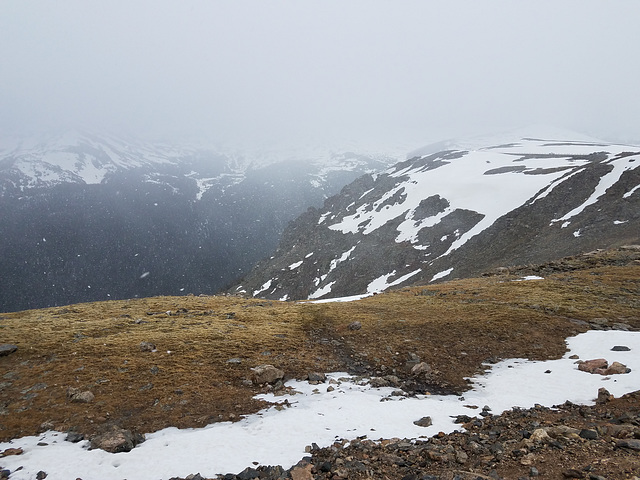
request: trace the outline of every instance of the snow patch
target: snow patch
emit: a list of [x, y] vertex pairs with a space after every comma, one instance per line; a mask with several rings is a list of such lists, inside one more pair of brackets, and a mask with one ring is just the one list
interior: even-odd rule
[[273, 279], [269, 279], [268, 281], [263, 284], [259, 290], [255, 290], [253, 293], [253, 295], [254, 297], [263, 292], [269, 289], [273, 281]]
[[[3, 468], [11, 470], [11, 480], [32, 480], [40, 470], [46, 471], [50, 480], [124, 478], [143, 480], [166, 479], [198, 472], [209, 479], [220, 473], [241, 471], [254, 462], [263, 465], [279, 465], [289, 468], [305, 455], [305, 446], [315, 442], [322, 447], [329, 446], [338, 438], [352, 439], [361, 436], [374, 438], [413, 438], [436, 435], [440, 431], [449, 433], [461, 427], [452, 421], [458, 415], [469, 414], [465, 404], [488, 405], [495, 416], [513, 407], [530, 408], [536, 404], [551, 406], [570, 401], [577, 404], [593, 404], [599, 387], [604, 387], [616, 397], [637, 390], [640, 380], [640, 332], [608, 331], [591, 331], [566, 339], [568, 350], [560, 360], [530, 361], [523, 359], [508, 359], [491, 366], [487, 374], [472, 378], [472, 389], [465, 393], [465, 403], [457, 396], [431, 395], [408, 398], [392, 396], [393, 388], [374, 388], [344, 373], [328, 374], [336, 383], [334, 392], [326, 392], [307, 382], [290, 381], [286, 384], [300, 393], [288, 398], [291, 408], [278, 409], [273, 406], [234, 423], [220, 422], [201, 428], [179, 430], [173, 426], [147, 435], [146, 441], [127, 453], [112, 454], [98, 449], [88, 450], [88, 441], [73, 443], [65, 441], [66, 433], [51, 431], [36, 436], [24, 437], [0, 444], [0, 451], [10, 448], [23, 448], [23, 455], [3, 457]], [[632, 372], [610, 378], [579, 371], [570, 356], [575, 354], [584, 359], [601, 357], [626, 364]], [[433, 425], [427, 428], [415, 426], [412, 422], [426, 415], [432, 417]], [[269, 402], [280, 403], [283, 399], [271, 394], [257, 397]], [[611, 352], [613, 345], [627, 345], [631, 351]]]
[[453, 267], [435, 274], [430, 281], [431, 282], [435, 281], [441, 278], [443, 278], [449, 275], [453, 271]]

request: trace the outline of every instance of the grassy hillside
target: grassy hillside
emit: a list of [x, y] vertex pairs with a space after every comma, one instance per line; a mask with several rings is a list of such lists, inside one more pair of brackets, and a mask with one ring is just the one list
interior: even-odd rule
[[[18, 352], [0, 359], [0, 441], [51, 428], [91, 434], [112, 423], [144, 433], [168, 426], [197, 427], [221, 420], [237, 419], [262, 407], [252, 396], [270, 387], [249, 384], [252, 367], [268, 363], [284, 370], [287, 378], [304, 378], [312, 371], [348, 371], [375, 376], [395, 374], [407, 389], [436, 392], [465, 390], [466, 378], [481, 370], [484, 362], [510, 357], [537, 359], [559, 358], [565, 351], [564, 338], [592, 328], [617, 328], [640, 329], [640, 248], [623, 248], [586, 254], [539, 266], [516, 267], [479, 278], [454, 281], [438, 285], [410, 287], [350, 303], [305, 304], [216, 296], [164, 297], [80, 304], [0, 315], [0, 342], [18, 345]], [[411, 354], [430, 364], [434, 371], [426, 383], [417, 383], [409, 374]], [[71, 402], [67, 394], [70, 387], [93, 392], [95, 399], [88, 403]], [[529, 273], [545, 276], [544, 280], [514, 281]], [[154, 343], [157, 351], [142, 351], [141, 342]], [[354, 321], [360, 322], [361, 329], [348, 328]]]

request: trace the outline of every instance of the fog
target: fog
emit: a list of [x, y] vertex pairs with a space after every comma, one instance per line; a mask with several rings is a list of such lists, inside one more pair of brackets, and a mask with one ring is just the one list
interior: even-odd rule
[[11, 134], [54, 128], [114, 129], [138, 135], [172, 138], [198, 136], [250, 145], [262, 142], [299, 142], [343, 139], [363, 142], [410, 141], [419, 144], [444, 137], [537, 124], [553, 125], [605, 138], [640, 141], [640, 61], [640, 2], [629, 0], [610, 2], [587, 0], [484, 1], [370, 0], [231, 0], [225, 1], [103, 0], [3, 0], [0, 4], [0, 129]]

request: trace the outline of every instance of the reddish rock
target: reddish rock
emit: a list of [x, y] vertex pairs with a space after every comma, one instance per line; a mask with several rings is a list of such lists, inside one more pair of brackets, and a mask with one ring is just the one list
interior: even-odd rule
[[15, 455], [19, 455], [23, 454], [23, 449], [21, 448], [9, 448], [5, 450], [0, 454], [0, 457], [3, 457]]
[[595, 369], [606, 369], [608, 366], [608, 360], [601, 358], [599, 359], [588, 360], [583, 362], [578, 365], [578, 369], [590, 373], [595, 373]]
[[623, 374], [627, 373], [627, 366], [618, 362], [614, 362], [605, 370], [604, 375]]

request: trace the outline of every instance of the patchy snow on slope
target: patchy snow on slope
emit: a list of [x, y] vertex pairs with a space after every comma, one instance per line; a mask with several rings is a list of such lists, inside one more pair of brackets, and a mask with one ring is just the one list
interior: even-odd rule
[[375, 279], [367, 285], [367, 294], [381, 293], [389, 288], [400, 284], [419, 273], [422, 269], [417, 269], [394, 280], [390, 282], [388, 280], [396, 275], [396, 269], [390, 273], [381, 276]]
[[269, 279], [268, 281], [263, 284], [260, 288], [260, 289], [254, 291], [253, 294], [254, 297], [263, 292], [268, 290], [270, 287], [273, 281], [273, 279]]
[[333, 285], [337, 282], [333, 281], [318, 289], [314, 292], [309, 295], [308, 299], [315, 299], [321, 297], [330, 293]]
[[551, 223], [555, 223], [560, 221], [567, 220], [581, 213], [587, 207], [597, 202], [599, 198], [605, 194], [608, 189], [616, 183], [624, 172], [638, 167], [637, 161], [638, 155], [612, 160], [604, 163], [614, 166], [611, 171], [603, 176], [589, 198], [580, 205], [567, 213], [563, 216], [557, 219], [553, 219]]
[[431, 282], [438, 280], [447, 276], [451, 274], [453, 270], [453, 267], [440, 272], [439, 272], [434, 275], [430, 281]]
[[[438, 225], [445, 218], [456, 211], [469, 211], [479, 213], [482, 217], [476, 224], [456, 238], [442, 257], [461, 247], [470, 239], [492, 226], [499, 218], [523, 205], [534, 202], [548, 195], [556, 187], [583, 170], [594, 151], [606, 156], [605, 162], [614, 168], [603, 177], [591, 196], [583, 204], [553, 222], [570, 219], [595, 202], [629, 169], [637, 168], [640, 154], [618, 157], [630, 147], [622, 145], [609, 145], [592, 141], [575, 141], [520, 138], [516, 143], [504, 143], [472, 150], [457, 150], [440, 152], [432, 158], [423, 157], [427, 163], [416, 161], [409, 164], [388, 169], [384, 174], [397, 180], [396, 185], [369, 202], [359, 201], [353, 213], [340, 217], [327, 228], [346, 234], [369, 234], [393, 221], [398, 221], [396, 242], [409, 242], [419, 249], [425, 249], [419, 243], [418, 236], [421, 230]], [[425, 218], [420, 216], [419, 206], [426, 198], [441, 198], [448, 206]], [[322, 223], [328, 217], [323, 214]]]
[[305, 261], [301, 260], [299, 261], [294, 263], [288, 266], [288, 269], [291, 270], [297, 269], [297, 268], [301, 266], [304, 262]]
[[[472, 379], [473, 388], [464, 394], [464, 402], [457, 396], [430, 395], [407, 398], [392, 396], [393, 388], [374, 388], [343, 373], [327, 375], [338, 382], [331, 393], [305, 382], [291, 381], [286, 383], [299, 393], [287, 398], [291, 408], [269, 408], [235, 423], [223, 422], [196, 429], [168, 428], [146, 435], [146, 441], [127, 453], [110, 454], [101, 450], [88, 450], [88, 440], [73, 444], [65, 441], [66, 433], [50, 431], [0, 444], [0, 451], [9, 448], [23, 448], [24, 454], [2, 458], [3, 467], [11, 471], [11, 480], [32, 480], [40, 470], [47, 472], [47, 480], [126, 478], [145, 480], [158, 480], [198, 472], [209, 479], [219, 473], [238, 472], [253, 464], [291, 466], [305, 455], [305, 447], [314, 442], [323, 448], [342, 438], [351, 439], [364, 436], [375, 440], [383, 438], [413, 438], [436, 435], [440, 431], [448, 433], [461, 428], [452, 417], [470, 413], [464, 405], [488, 405], [494, 415], [515, 407], [530, 408], [536, 404], [551, 406], [570, 401], [577, 404], [593, 404], [599, 387], [604, 387], [616, 397], [637, 390], [640, 380], [640, 333], [621, 331], [591, 331], [567, 339], [568, 351], [561, 359], [547, 361], [505, 360], [491, 366], [487, 374]], [[602, 358], [623, 363], [631, 369], [630, 373], [608, 377], [580, 372], [571, 357], [574, 353], [583, 359]], [[412, 423], [426, 415], [433, 419], [430, 427], [419, 427]], [[262, 399], [276, 403], [284, 401], [282, 396], [260, 395]], [[628, 346], [630, 351], [610, 351], [615, 344]]]

